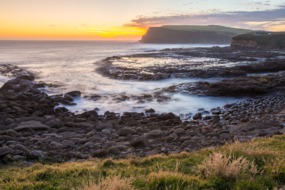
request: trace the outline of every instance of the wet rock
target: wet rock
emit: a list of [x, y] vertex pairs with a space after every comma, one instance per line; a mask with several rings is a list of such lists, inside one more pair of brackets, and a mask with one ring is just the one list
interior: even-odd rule
[[176, 129], [175, 128], [174, 133], [176, 133], [178, 135], [184, 135], [186, 133], [184, 129], [180, 128]]
[[33, 121], [33, 120], [31, 121], [27, 121], [19, 123], [17, 127], [15, 129], [16, 131], [29, 130], [29, 129], [36, 130], [48, 130], [50, 127], [46, 125], [45, 125], [38, 121]]
[[46, 157], [46, 153], [42, 152], [44, 151], [38, 150], [33, 150], [27, 153], [27, 158], [32, 159], [44, 159]]
[[103, 149], [101, 149], [94, 151], [92, 154], [93, 157], [99, 157], [100, 158], [108, 156], [109, 152], [107, 150]]
[[138, 137], [136, 138], [130, 142], [131, 146], [132, 146], [137, 148], [138, 147], [145, 147], [149, 145], [148, 140], [146, 138], [142, 137]]
[[160, 134], [161, 136], [163, 132], [159, 129], [155, 129], [157, 130], [153, 130], [147, 133], [146, 136], [148, 138], [155, 138], [160, 136]]
[[102, 133], [106, 135], [110, 135], [112, 133], [110, 129], [104, 129], [103, 128]]
[[0, 148], [0, 157], [3, 157], [14, 152], [14, 150], [7, 146], [4, 146]]
[[14, 160], [14, 162], [26, 160], [26, 157], [24, 156], [18, 155], [13, 155], [15, 156], [11, 156], [13, 157], [11, 158], [13, 162]]
[[13, 137], [19, 137], [20, 135], [21, 134], [12, 129], [9, 129], [6, 133], [6, 135]]
[[59, 149], [63, 148], [63, 145], [62, 144], [58, 142], [52, 141], [50, 144], [50, 148], [53, 149]]
[[104, 123], [100, 123], [96, 125], [96, 129], [100, 131], [104, 129], [112, 129], [113, 128], [113, 124], [108, 122]]
[[46, 125], [53, 128], [59, 128], [63, 126], [63, 122], [61, 120], [57, 119], [53, 119], [49, 121], [44, 124]]
[[150, 109], [146, 109], [145, 112], [146, 113], [155, 113], [155, 110], [151, 108]]
[[116, 155], [118, 155], [122, 152], [116, 147], [110, 147], [110, 149], [109, 147], [107, 151], [111, 154]]
[[62, 144], [63, 148], [74, 148], [75, 147], [75, 143], [73, 141], [69, 140], [65, 140], [61, 142], [63, 143]]
[[126, 136], [130, 134], [134, 134], [136, 132], [132, 129], [128, 128], [123, 128], [119, 129], [117, 133], [118, 133], [118, 135], [122, 136]]
[[65, 96], [69, 96], [75, 98], [76, 97], [80, 97], [81, 96], [81, 92], [79, 91], [73, 91], [66, 93]]
[[221, 114], [222, 111], [221, 108], [215, 108], [211, 110], [211, 113], [217, 115]]
[[35, 77], [31, 75], [22, 75], [16, 78], [21, 79], [32, 81], [34, 81]]
[[93, 128], [94, 126], [95, 125], [90, 123], [84, 122], [79, 122], [81, 123], [76, 123], [77, 126], [81, 128]]
[[193, 120], [198, 120], [202, 119], [202, 114], [201, 113], [197, 113], [193, 116]]

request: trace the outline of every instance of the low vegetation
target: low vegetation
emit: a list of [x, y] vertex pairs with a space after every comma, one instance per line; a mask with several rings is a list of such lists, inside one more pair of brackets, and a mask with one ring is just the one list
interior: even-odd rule
[[259, 35], [259, 33], [252, 33], [242, 34], [232, 38], [235, 41], [243, 41], [252, 42], [256, 43], [256, 46], [259, 47], [271, 48], [284, 49], [285, 47], [285, 32], [274, 32], [262, 33], [262, 31]]
[[1, 166], [0, 171], [0, 190], [17, 190], [21, 189], [34, 190], [38, 189], [49, 190], [59, 189], [64, 190], [147, 190], [175, 190], [198, 189], [258, 189], [282, 189], [285, 185], [285, 135], [281, 135], [268, 138], [258, 139], [245, 143], [237, 142], [220, 147], [203, 149], [199, 151], [191, 153], [182, 153], [174, 155], [157, 155], [144, 158], [131, 158], [118, 160], [108, 159], [96, 159], [92, 160], [62, 163], [39, 163], [23, 166], [28, 164], [19, 163], [12, 166]]

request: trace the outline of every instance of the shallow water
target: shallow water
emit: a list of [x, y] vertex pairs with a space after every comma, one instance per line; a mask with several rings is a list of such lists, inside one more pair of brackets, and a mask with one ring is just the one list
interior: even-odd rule
[[[198, 108], [204, 108], [208, 109], [241, 100], [235, 98], [213, 97], [203, 97], [180, 94], [175, 94], [171, 95], [171, 100], [163, 103], [155, 101], [143, 103], [138, 103], [132, 100], [119, 102], [113, 100], [112, 96], [122, 93], [129, 95], [138, 95], [147, 93], [151, 93], [158, 89], [180, 83], [200, 81], [203, 79], [171, 79], [160, 81], [150, 81], [146, 82], [132, 81], [123, 81], [106, 78], [95, 72], [96, 66], [95, 62], [114, 55], [126, 55], [139, 53], [143, 53], [166, 48], [180, 48], [203, 47], [200, 45], [163, 45], [141, 44], [129, 42], [18, 42], [14, 42], [0, 41], [0, 64], [7, 63], [20, 66], [36, 74], [38, 81], [55, 84], [61, 86], [54, 88], [46, 88], [45, 91], [50, 95], [55, 94], [64, 93], [74, 90], [80, 90], [84, 96], [89, 96], [95, 94], [106, 97], [97, 101], [81, 98], [76, 100], [77, 106], [65, 106], [72, 111], [77, 112], [99, 108], [101, 114], [106, 111], [122, 112], [129, 111], [142, 111], [147, 108], [152, 108], [159, 112], [172, 112], [178, 114], [186, 114], [192, 112], [196, 112]], [[148, 60], [140, 59], [137, 64], [156, 64], [151, 62], [154, 60]], [[0, 76], [0, 85], [4, 83], [8, 78]], [[175, 58], [169, 61], [173, 63], [178, 60]], [[154, 61], [162, 62], [165, 60], [158, 59]], [[208, 81], [214, 81], [220, 79], [211, 79]], [[207, 60], [214, 64], [213, 60]], [[200, 58], [196, 60], [201, 62]], [[213, 45], [205, 46], [204, 47], [209, 47]]]

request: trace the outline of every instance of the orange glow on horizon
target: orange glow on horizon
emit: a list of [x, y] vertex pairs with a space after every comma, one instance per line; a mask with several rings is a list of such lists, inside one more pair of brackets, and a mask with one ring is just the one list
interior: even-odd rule
[[77, 28], [71, 27], [44, 26], [40, 26], [34, 27], [36, 26], [14, 27], [13, 26], [7, 27], [7, 24], [6, 27], [0, 26], [0, 39], [32, 39], [39, 40], [37, 39], [44, 40], [44, 39], [51, 40], [51, 39], [58, 40], [68, 40], [72, 39], [79, 40], [139, 40], [146, 32], [147, 28], [131, 27], [124, 26], [118, 27], [88, 27], [86, 26]]
[[269, 30], [274, 32], [278, 32], [285, 31], [285, 25], [274, 25], [276, 26], [272, 26], [268, 27]]

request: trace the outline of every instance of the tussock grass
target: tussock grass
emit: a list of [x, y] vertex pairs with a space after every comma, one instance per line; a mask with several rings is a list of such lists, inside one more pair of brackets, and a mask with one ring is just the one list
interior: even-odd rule
[[248, 161], [246, 158], [242, 157], [235, 158], [232, 156], [227, 156], [220, 153], [214, 153], [207, 158], [199, 165], [198, 164], [198, 169], [202, 175], [202, 176], [207, 177], [212, 177], [219, 176], [226, 179], [230, 180], [232, 179], [236, 180], [240, 179], [244, 179], [248, 177], [253, 178], [256, 173], [257, 175], [258, 171], [258, 170], [256, 166], [253, 162]]
[[117, 160], [111, 159], [95, 159], [83, 161], [47, 164], [49, 163], [37, 163], [30, 166], [25, 166], [21, 163], [8, 166], [0, 166], [0, 190], [77, 190], [81, 189], [86, 190], [145, 190], [177, 190], [200, 189], [258, 189], [280, 189], [285, 183], [285, 135], [281, 135], [267, 138], [256, 139], [246, 143], [237, 142], [219, 147], [203, 149], [195, 152], [189, 153], [184, 152], [179, 154], [167, 155], [156, 155], [144, 158], [137, 158], [133, 157], [126, 159]]

